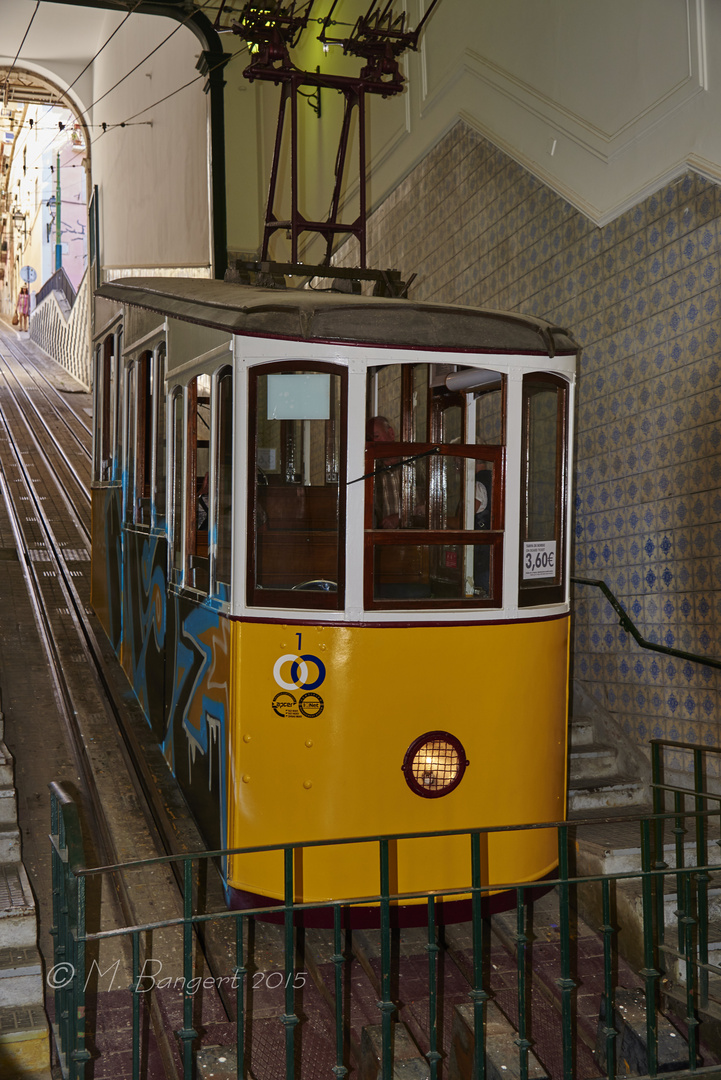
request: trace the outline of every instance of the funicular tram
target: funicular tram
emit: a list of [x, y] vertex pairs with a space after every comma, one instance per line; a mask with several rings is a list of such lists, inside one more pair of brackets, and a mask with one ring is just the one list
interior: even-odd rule
[[[289, 289], [274, 291], [215, 281], [135, 278], [104, 284], [97, 295], [92, 602], [210, 847], [243, 846], [561, 819], [565, 813], [569, 602], [569, 479], [576, 345], [565, 331], [531, 317], [398, 300]], [[362, 845], [306, 849], [296, 871], [297, 899], [312, 901], [377, 892], [377, 857]], [[468, 841], [449, 838], [401, 841], [394, 854], [394, 892], [459, 888], [469, 883]], [[491, 883], [538, 879], [556, 865], [555, 835], [549, 831], [490, 838], [484, 872]], [[229, 857], [226, 868], [229, 903], [283, 895], [282, 858], [260, 854]]]

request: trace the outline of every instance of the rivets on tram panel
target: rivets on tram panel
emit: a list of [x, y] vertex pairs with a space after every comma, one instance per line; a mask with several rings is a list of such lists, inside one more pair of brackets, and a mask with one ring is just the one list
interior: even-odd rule
[[246, 732], [243, 736], [243, 740], [246, 744], [247, 743], [251, 741], [251, 735], [247, 733]]
[[251, 778], [249, 774], [246, 774], [242, 776], [242, 782], [246, 784], [250, 783]]
[[308, 790], [312, 788], [312, 781], [308, 780], [304, 780], [303, 785], [304, 789]]
[[305, 744], [306, 748], [312, 748], [314, 744], [312, 739], [305, 740]]

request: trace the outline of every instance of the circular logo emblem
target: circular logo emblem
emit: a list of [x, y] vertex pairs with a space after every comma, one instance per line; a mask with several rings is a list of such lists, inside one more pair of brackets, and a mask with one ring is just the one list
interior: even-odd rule
[[285, 654], [276, 661], [273, 670], [273, 676], [276, 683], [283, 689], [289, 691], [300, 689], [310, 691], [317, 689], [325, 680], [326, 670], [324, 664], [319, 658], [311, 654], [298, 655], [294, 654]]
[[318, 717], [322, 712], [324, 708], [324, 703], [322, 698], [316, 693], [309, 692], [302, 695], [299, 702], [299, 708], [303, 716], [310, 718]]
[[292, 694], [285, 692], [279, 692], [273, 699], [272, 707], [277, 716], [286, 717], [289, 709], [293, 709], [296, 705], [296, 699]]

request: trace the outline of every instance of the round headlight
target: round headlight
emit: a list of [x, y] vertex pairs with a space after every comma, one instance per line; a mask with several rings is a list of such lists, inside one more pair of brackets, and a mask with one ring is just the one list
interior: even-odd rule
[[415, 740], [407, 750], [402, 768], [406, 781], [413, 792], [425, 798], [436, 798], [448, 794], [458, 786], [468, 764], [463, 746], [458, 739], [446, 732], [437, 731], [426, 733]]

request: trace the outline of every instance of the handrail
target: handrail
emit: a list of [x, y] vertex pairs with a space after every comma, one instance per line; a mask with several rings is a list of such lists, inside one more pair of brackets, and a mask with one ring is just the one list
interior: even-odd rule
[[63, 293], [70, 307], [73, 307], [76, 297], [76, 292], [64, 268], [61, 267], [53, 273], [37, 292], [36, 297], [36, 308], [52, 291], [58, 291]]
[[571, 583], [599, 587], [619, 617], [619, 622], [623, 630], [629, 633], [640, 647], [721, 670], [721, 660], [708, 657], [652, 642], [642, 636], [621, 604], [604, 581], [600, 579], [588, 579], [571, 576]]

